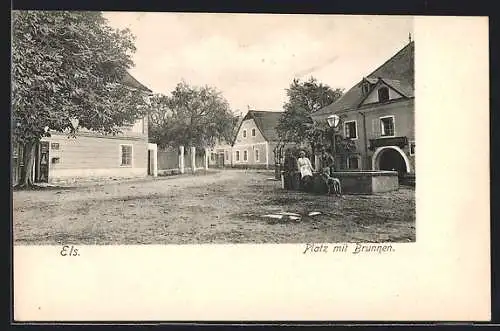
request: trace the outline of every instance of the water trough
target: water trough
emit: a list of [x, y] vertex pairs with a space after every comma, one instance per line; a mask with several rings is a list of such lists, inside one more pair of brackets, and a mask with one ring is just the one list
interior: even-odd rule
[[[343, 194], [374, 194], [394, 191], [399, 189], [398, 171], [390, 171], [374, 170], [364, 171], [350, 170], [348, 171], [338, 171], [333, 173], [333, 177], [338, 178], [340, 181], [342, 188]], [[299, 190], [299, 185], [298, 183], [300, 176], [299, 172], [294, 172], [289, 176], [283, 173], [282, 178], [282, 188], [288, 190]], [[288, 180], [286, 179], [293, 177], [293, 180]]]
[[334, 173], [334, 176], [340, 180], [343, 191], [346, 194], [371, 194], [388, 192], [398, 190], [399, 188], [398, 171], [341, 171]]

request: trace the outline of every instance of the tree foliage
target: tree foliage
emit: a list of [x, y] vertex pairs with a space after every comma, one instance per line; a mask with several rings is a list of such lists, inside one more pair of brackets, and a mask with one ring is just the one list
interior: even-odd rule
[[158, 145], [176, 147], [181, 146], [193, 146], [199, 148], [213, 147], [216, 142], [222, 140], [228, 142], [232, 140], [237, 119], [233, 114], [227, 102], [219, 91], [212, 87], [207, 86], [201, 87], [191, 86], [184, 82], [180, 82], [170, 96], [156, 95], [152, 98], [152, 109], [150, 114], [149, 127], [150, 139]]
[[313, 76], [309, 80], [305, 81], [294, 79], [291, 85], [286, 91], [288, 100], [284, 105], [284, 112], [280, 120], [276, 129], [281, 140], [285, 143], [309, 143], [313, 152], [320, 145], [327, 144], [329, 132], [328, 126], [324, 123], [314, 123], [310, 114], [332, 103], [342, 96], [344, 90], [340, 89], [333, 89], [329, 86], [319, 82]]
[[39, 11], [14, 11], [12, 17], [12, 140], [24, 147], [27, 158], [24, 168], [28, 173], [21, 173], [22, 182], [27, 185], [29, 180], [34, 147], [42, 137], [51, 135], [46, 129], [61, 132], [72, 132], [71, 118], [78, 118], [80, 127], [104, 133], [116, 133], [120, 131], [120, 127], [131, 123], [145, 114], [146, 104], [141, 92], [127, 87], [121, 83], [126, 71], [133, 65], [131, 54], [135, 51], [133, 35], [127, 30], [115, 30], [108, 26], [101, 13], [97, 12]]

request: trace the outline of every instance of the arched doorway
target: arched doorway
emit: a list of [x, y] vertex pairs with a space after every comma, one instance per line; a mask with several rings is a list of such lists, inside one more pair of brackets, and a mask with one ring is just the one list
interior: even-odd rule
[[410, 172], [410, 163], [408, 158], [404, 152], [400, 148], [396, 146], [385, 146], [377, 149], [374, 154], [372, 158], [372, 169], [377, 170], [391, 170], [398, 171], [400, 177]]

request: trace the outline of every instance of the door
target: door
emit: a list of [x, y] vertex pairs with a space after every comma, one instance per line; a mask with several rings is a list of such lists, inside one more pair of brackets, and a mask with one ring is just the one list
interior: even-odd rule
[[36, 177], [35, 175], [36, 182], [47, 183], [49, 178], [49, 142], [41, 141], [39, 146], [38, 155], [36, 164], [35, 169]]
[[219, 153], [217, 159], [217, 167], [219, 168], [223, 168], [224, 166], [224, 153]]
[[407, 170], [405, 161], [399, 152], [393, 149], [388, 148], [382, 151], [379, 156], [379, 169], [382, 170], [397, 171], [400, 178], [406, 174]]

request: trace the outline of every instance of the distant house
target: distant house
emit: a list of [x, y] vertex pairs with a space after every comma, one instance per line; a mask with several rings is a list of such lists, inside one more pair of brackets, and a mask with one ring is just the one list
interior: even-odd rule
[[[33, 175], [34, 182], [51, 182], [61, 180], [85, 178], [134, 177], [144, 177], [155, 172], [155, 161], [156, 145], [148, 143], [148, 124], [146, 116], [130, 126], [123, 128], [121, 134], [114, 135], [105, 135], [85, 129], [79, 128], [75, 138], [69, 138], [66, 134], [58, 132], [51, 132], [51, 137], [42, 139], [36, 154]], [[146, 98], [152, 91], [140, 83], [127, 72], [123, 82], [130, 87], [143, 91]], [[19, 168], [23, 166], [19, 148], [14, 148], [14, 167], [18, 169], [13, 169], [13, 185], [18, 179]]]
[[232, 167], [232, 148], [231, 144], [221, 140], [219, 140], [214, 147], [208, 150], [208, 161], [209, 167], [223, 168], [224, 167]]
[[274, 149], [278, 143], [278, 135], [275, 129], [277, 125], [282, 112], [265, 111], [249, 110], [242, 120], [232, 145], [232, 167], [255, 168], [265, 168], [274, 167], [275, 160], [274, 155]]
[[355, 142], [356, 151], [336, 155], [336, 160], [342, 169], [387, 170], [397, 170], [402, 176], [415, 174], [415, 141], [414, 118], [414, 42], [410, 41], [407, 45], [374, 71], [362, 79], [340, 98], [332, 104], [312, 114], [313, 121], [325, 121], [332, 114], [338, 114], [341, 118], [340, 135]]
[[[233, 159], [232, 149], [233, 137], [230, 141], [226, 141], [223, 139], [218, 139], [214, 147], [208, 149], [208, 161], [209, 167], [216, 168], [223, 168], [232, 167]], [[243, 116], [241, 112], [236, 116], [236, 129], [239, 128], [243, 120]]]

